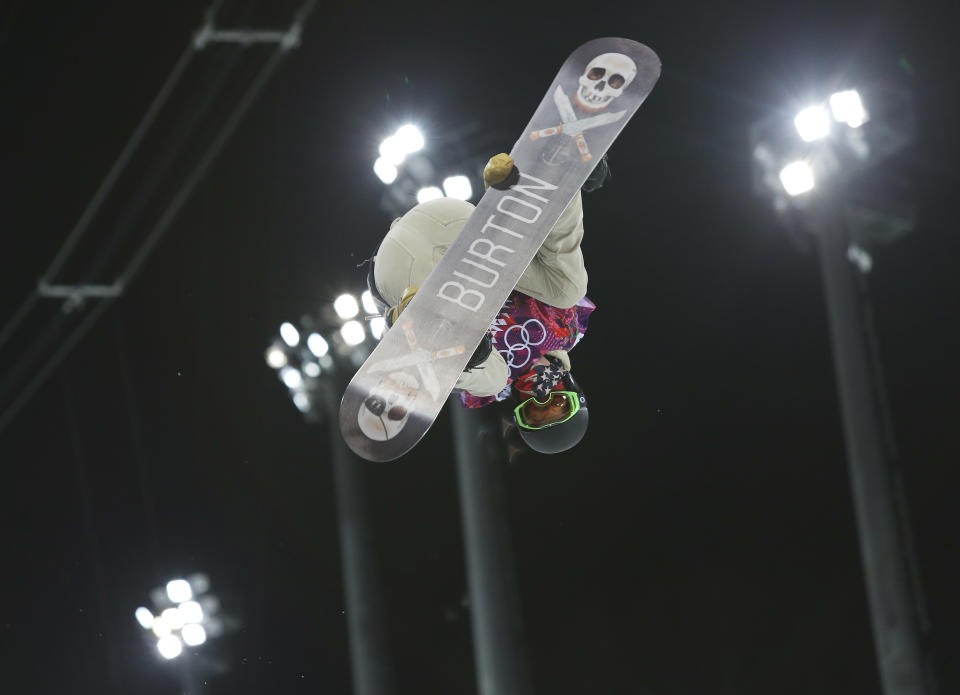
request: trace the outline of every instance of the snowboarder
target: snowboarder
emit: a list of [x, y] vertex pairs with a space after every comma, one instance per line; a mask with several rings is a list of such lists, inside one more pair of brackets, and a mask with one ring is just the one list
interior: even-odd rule
[[[512, 292], [455, 385], [463, 406], [474, 408], [505, 401], [510, 407], [509, 418], [526, 446], [541, 453], [557, 453], [575, 446], [587, 430], [588, 411], [585, 393], [572, 376], [569, 352], [584, 335], [594, 304], [586, 298], [587, 276], [580, 246], [583, 235], [582, 206], [580, 192], [576, 193]], [[469, 202], [441, 197], [418, 205], [394, 221], [369, 266], [366, 282], [388, 325], [392, 325], [466, 223], [475, 207]], [[489, 161], [484, 170], [485, 186], [505, 187], [514, 182], [518, 175], [511, 156], [499, 153]], [[609, 169], [604, 156], [581, 190], [590, 191], [600, 187], [609, 177]]]

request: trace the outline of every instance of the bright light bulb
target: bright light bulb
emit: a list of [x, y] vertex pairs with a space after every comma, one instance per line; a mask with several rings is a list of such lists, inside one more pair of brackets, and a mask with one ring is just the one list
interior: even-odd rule
[[406, 155], [417, 151], [423, 148], [424, 144], [424, 139], [422, 134], [416, 126], [408, 124], [398, 129], [394, 137], [396, 138], [402, 150]]
[[361, 302], [364, 309], [367, 314], [376, 314], [380, 312], [375, 302], [372, 294], [370, 290], [365, 290], [361, 296]]
[[469, 200], [472, 196], [472, 187], [468, 177], [461, 175], [457, 175], [446, 178], [443, 182], [443, 190], [448, 197], [464, 200]]
[[395, 167], [403, 162], [407, 152], [401, 139], [395, 135], [387, 138], [382, 142], [379, 148], [379, 153], [384, 162]]
[[206, 632], [201, 624], [189, 624], [183, 627], [181, 634], [184, 642], [189, 646], [198, 646], [202, 644], [206, 641]]
[[171, 602], [178, 603], [192, 599], [192, 590], [190, 584], [184, 579], [175, 579], [168, 582], [166, 586], [167, 595]]
[[792, 196], [796, 196], [809, 191], [813, 189], [815, 184], [813, 171], [811, 167], [807, 162], [801, 161], [796, 161], [782, 168], [779, 176], [782, 184], [787, 193]]
[[314, 362], [308, 362], [303, 365], [302, 369], [304, 374], [309, 377], [316, 378], [321, 374], [321, 370], [320, 365]]
[[362, 324], [354, 319], [344, 324], [341, 330], [341, 334], [345, 342], [348, 346], [354, 346], [363, 342], [365, 338], [365, 332]]
[[370, 325], [370, 331], [373, 337], [377, 340], [381, 339], [386, 328], [386, 320], [382, 317], [378, 317], [371, 320]]
[[176, 636], [168, 634], [160, 638], [157, 643], [157, 649], [163, 657], [169, 660], [178, 657], [182, 652], [182, 644], [179, 638]]
[[307, 347], [316, 357], [320, 358], [327, 354], [329, 346], [326, 340], [319, 333], [311, 333], [307, 340]]
[[343, 294], [336, 298], [334, 302], [334, 308], [339, 317], [344, 320], [354, 318], [359, 312], [359, 306], [355, 297], [349, 294]]
[[424, 203], [428, 201], [444, 197], [443, 191], [436, 187], [426, 187], [419, 190], [417, 194], [417, 199], [418, 203]]
[[293, 397], [293, 402], [295, 406], [300, 412], [305, 413], [309, 412], [311, 409], [311, 405], [309, 397], [304, 392], [296, 392]]
[[135, 616], [139, 624], [145, 629], [150, 629], [153, 625], [154, 621], [154, 617], [151, 611], [145, 607], [138, 607], [135, 612]]
[[391, 163], [381, 156], [374, 163], [373, 168], [374, 172], [383, 183], [388, 185], [395, 181], [398, 175], [398, 170], [395, 165]]
[[278, 369], [286, 365], [288, 361], [288, 358], [283, 350], [276, 346], [271, 346], [266, 351], [265, 356], [267, 364], [272, 368]]
[[813, 106], [800, 111], [794, 119], [794, 123], [798, 133], [804, 141], [811, 142], [826, 137], [830, 132], [830, 118], [828, 112], [822, 106]]
[[178, 630], [182, 628], [184, 624], [184, 619], [180, 614], [178, 608], [174, 607], [171, 607], [164, 610], [161, 614], [162, 620], [169, 626], [171, 630]]
[[161, 616], [157, 616], [154, 620], [151, 628], [154, 634], [159, 638], [161, 638], [171, 633], [171, 627]]
[[288, 346], [295, 347], [299, 344], [300, 338], [299, 333], [295, 327], [289, 322], [284, 322], [280, 328], [280, 333], [281, 337]]
[[203, 612], [202, 608], [198, 602], [193, 600], [181, 603], [178, 607], [178, 611], [182, 620], [185, 624], [202, 622], [203, 618]]
[[859, 128], [866, 120], [866, 113], [859, 94], [856, 90], [848, 90], [840, 92], [834, 93], [829, 100], [831, 110], [835, 119], [840, 122], [844, 122], [849, 126], [853, 128]]
[[298, 389], [302, 384], [302, 376], [299, 370], [288, 366], [280, 370], [280, 378], [287, 387], [291, 389]]

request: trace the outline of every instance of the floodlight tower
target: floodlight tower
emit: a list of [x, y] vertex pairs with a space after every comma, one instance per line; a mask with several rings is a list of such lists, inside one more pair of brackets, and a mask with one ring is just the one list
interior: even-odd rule
[[377, 309], [369, 292], [364, 292], [360, 301], [352, 294], [342, 294], [330, 305], [322, 307], [319, 316], [302, 316], [299, 328], [288, 322], [281, 325], [279, 335], [266, 350], [266, 361], [286, 387], [295, 406], [309, 423], [326, 421], [329, 430], [337, 504], [351, 668], [355, 695], [392, 695], [395, 691], [393, 667], [387, 644], [386, 622], [372, 527], [367, 507], [363, 471], [366, 464], [347, 447], [340, 434], [338, 413], [340, 396], [356, 369], [361, 366], [383, 333], [386, 324], [381, 317], [372, 318], [366, 328], [361, 321], [361, 308], [369, 315], [377, 314]]
[[521, 608], [506, 508], [506, 495], [502, 472], [507, 462], [499, 415], [493, 407], [473, 409], [461, 407], [458, 395], [452, 394], [448, 401], [453, 428], [465, 555], [471, 610], [471, 621], [478, 695], [529, 695], [534, 692], [532, 675], [526, 652]]
[[150, 593], [152, 607], [140, 606], [134, 611], [134, 617], [143, 629], [144, 640], [154, 646], [162, 660], [178, 662], [182, 689], [186, 695], [194, 695], [198, 690], [195, 684], [194, 670], [198, 665], [205, 671], [210, 673], [225, 670], [225, 666], [207, 658], [197, 663], [195, 651], [210, 640], [224, 634], [224, 620], [220, 614], [220, 601], [210, 590], [210, 580], [204, 573], [196, 573], [189, 576], [171, 579], [163, 586], [154, 588]]
[[829, 98], [800, 110], [792, 120], [776, 113], [753, 126], [751, 138], [755, 192], [770, 197], [784, 221], [801, 230], [801, 241], [812, 239], [819, 253], [853, 498], [880, 679], [884, 695], [932, 695], [933, 675], [921, 649], [919, 586], [912, 585], [906, 534], [895, 493], [897, 482], [892, 462], [891, 432], [884, 406], [882, 376], [872, 333], [872, 318], [866, 306], [866, 275], [872, 268], [871, 248], [906, 234], [913, 228], [913, 207], [902, 181], [880, 167], [910, 142], [915, 132], [910, 94], [889, 85], [869, 85], [834, 92]]

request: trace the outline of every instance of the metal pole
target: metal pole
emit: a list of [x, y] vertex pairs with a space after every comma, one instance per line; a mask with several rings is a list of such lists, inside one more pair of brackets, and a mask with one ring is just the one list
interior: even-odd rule
[[505, 512], [505, 496], [501, 472], [504, 461], [504, 449], [499, 437], [497, 415], [493, 408], [467, 409], [462, 407], [457, 396], [452, 395], [448, 404], [452, 416], [461, 503], [477, 678], [479, 695], [528, 695], [533, 693], [532, 679], [526, 659], [519, 599], [512, 556], [512, 550]]
[[376, 559], [374, 536], [367, 503], [363, 475], [365, 462], [355, 455], [344, 442], [339, 429], [338, 404], [331, 388], [323, 395], [326, 418], [330, 428], [334, 481], [336, 490], [348, 635], [354, 695], [391, 695], [396, 692], [393, 665], [389, 650], [382, 592], [380, 588], [378, 563]]
[[848, 234], [842, 222], [842, 211], [835, 205], [813, 213], [807, 221], [818, 242], [821, 267], [857, 525], [876, 652], [884, 695], [930, 695], [931, 691], [924, 680], [917, 615], [911, 591], [902, 529], [898, 525], [891, 471], [884, 453], [881, 413], [869, 366], [862, 308], [857, 297], [855, 270], [847, 258]]

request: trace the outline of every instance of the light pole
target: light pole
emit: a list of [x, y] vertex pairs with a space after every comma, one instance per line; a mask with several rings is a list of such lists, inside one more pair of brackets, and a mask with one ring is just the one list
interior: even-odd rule
[[871, 246], [890, 241], [912, 230], [913, 214], [903, 186], [878, 168], [913, 138], [913, 115], [908, 93], [890, 86], [876, 85], [834, 92], [829, 99], [799, 111], [791, 122], [774, 115], [754, 125], [751, 136], [756, 192], [773, 197], [775, 209], [787, 219], [798, 220], [801, 231], [814, 239], [820, 261], [851, 484], [878, 667], [884, 695], [932, 695], [933, 673], [925, 668], [920, 636], [919, 587], [911, 585], [904, 527], [899, 522], [892, 457], [884, 435], [891, 436], [883, 408], [881, 371], [871, 344], [874, 337], [864, 302], [866, 295], [865, 275], [872, 269]]
[[478, 695], [530, 695], [533, 691], [533, 682], [527, 659], [509, 528], [507, 522], [506, 503], [502, 471], [506, 462], [505, 447], [500, 435], [499, 416], [493, 407], [470, 409], [462, 407], [455, 393], [448, 400], [453, 426], [470, 603]]
[[347, 625], [354, 693], [358, 695], [391, 695], [396, 692], [392, 660], [388, 645], [385, 614], [373, 533], [363, 475], [366, 463], [347, 447], [340, 434], [338, 420], [339, 399], [351, 376], [367, 357], [384, 330], [383, 318], [374, 318], [366, 328], [358, 319], [361, 307], [369, 314], [377, 313], [371, 297], [365, 291], [360, 302], [351, 294], [340, 295], [331, 306], [322, 307], [319, 316], [302, 316], [299, 328], [291, 323], [282, 323], [279, 337], [268, 347], [265, 357], [289, 392], [294, 404], [308, 422], [326, 421], [330, 429], [332, 464], [337, 501]]

